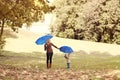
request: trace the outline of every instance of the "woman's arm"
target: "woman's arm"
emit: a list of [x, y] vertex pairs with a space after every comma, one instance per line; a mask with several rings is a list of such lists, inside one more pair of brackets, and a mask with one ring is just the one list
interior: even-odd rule
[[51, 43], [53, 47], [55, 47], [56, 49], [60, 49], [52, 43]]
[[46, 51], [46, 43], [44, 46], [44, 50]]

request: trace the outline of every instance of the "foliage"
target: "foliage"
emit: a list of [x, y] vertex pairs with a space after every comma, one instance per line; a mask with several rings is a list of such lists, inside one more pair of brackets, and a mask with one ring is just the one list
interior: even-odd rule
[[1, 39], [3, 32], [4, 26], [7, 27], [21, 27], [25, 22], [28, 26], [29, 25], [33, 22], [36, 21], [39, 21], [42, 17], [43, 19], [43, 15], [47, 12], [51, 11], [52, 8], [47, 5], [44, 0], [0, 0], [0, 24], [1, 30], [0, 39]]
[[120, 38], [120, 1], [118, 0], [58, 0], [57, 2], [56, 0], [54, 13], [56, 13], [56, 17], [57, 17], [55, 24], [53, 24], [51, 25], [52, 33], [58, 36], [63, 37], [63, 35], [61, 35], [61, 32], [64, 33], [66, 32], [66, 29], [71, 31], [72, 28], [73, 33], [73, 37], [67, 37], [71, 35], [70, 33], [66, 34], [67, 38], [71, 38], [83, 40], [89, 40], [99, 42], [111, 43], [115, 43], [119, 42]]

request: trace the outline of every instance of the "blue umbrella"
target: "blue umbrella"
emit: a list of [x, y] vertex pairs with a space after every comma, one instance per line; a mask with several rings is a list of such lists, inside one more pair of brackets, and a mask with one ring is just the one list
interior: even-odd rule
[[53, 36], [49, 34], [48, 34], [46, 35], [45, 35], [37, 39], [35, 42], [37, 45], [41, 45], [45, 44], [47, 40], [52, 38]]
[[61, 48], [60, 46], [60, 51], [66, 53], [72, 53], [73, 51], [71, 47], [67, 46], [62, 46]]

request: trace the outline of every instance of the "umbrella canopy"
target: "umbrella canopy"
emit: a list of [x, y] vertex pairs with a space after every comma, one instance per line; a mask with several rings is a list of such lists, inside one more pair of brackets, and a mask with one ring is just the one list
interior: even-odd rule
[[73, 51], [71, 47], [67, 46], [62, 46], [61, 48], [60, 46], [60, 51], [66, 53], [72, 53]]
[[48, 34], [46, 35], [45, 35], [37, 39], [35, 42], [37, 45], [41, 45], [45, 44], [47, 40], [52, 38], [53, 36], [49, 34]]

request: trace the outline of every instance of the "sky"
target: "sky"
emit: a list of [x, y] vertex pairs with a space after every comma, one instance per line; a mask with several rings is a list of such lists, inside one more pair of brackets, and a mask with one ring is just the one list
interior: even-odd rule
[[[29, 29], [29, 30], [36, 33], [50, 33], [50, 25], [53, 21], [54, 23], [55, 17], [55, 15], [51, 13], [47, 13], [49, 14], [45, 14], [45, 20], [42, 22], [38, 21], [40, 22], [36, 22], [32, 23], [32, 24]], [[26, 27], [25, 23], [22, 28], [23, 29], [27, 29], [29, 28], [26, 28]]]
[[[40, 22], [36, 22], [32, 23], [32, 24], [29, 29], [30, 30], [31, 31], [39, 34], [40, 33], [50, 33], [50, 24], [55, 21], [56, 18], [55, 15], [56, 14], [48, 13], [46, 14], [45, 15], [45, 20], [42, 22], [38, 21]], [[25, 23], [22, 27], [22, 29], [27, 29], [29, 28], [26, 28], [26, 27]], [[53, 4], [51, 3], [55, 0], [46, 0], [50, 2], [49, 4]]]

